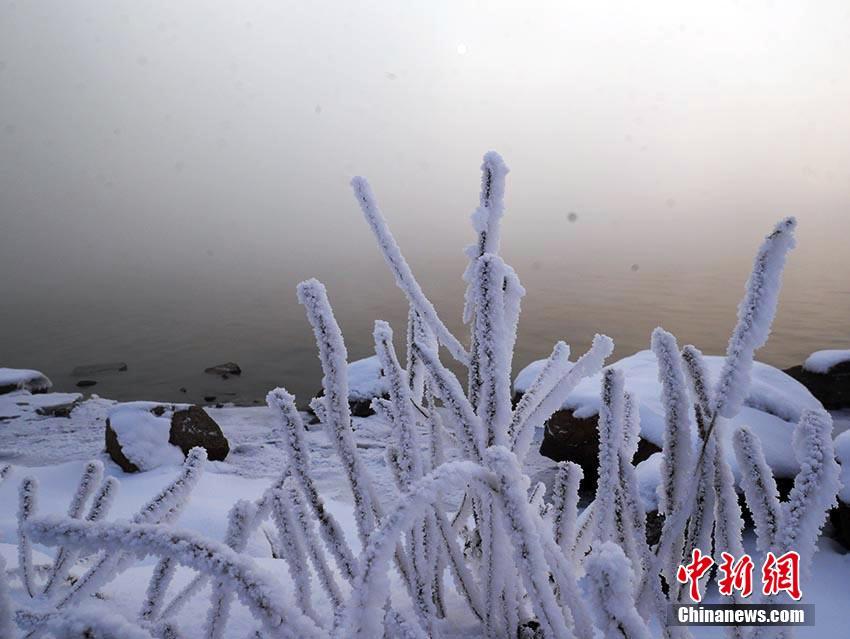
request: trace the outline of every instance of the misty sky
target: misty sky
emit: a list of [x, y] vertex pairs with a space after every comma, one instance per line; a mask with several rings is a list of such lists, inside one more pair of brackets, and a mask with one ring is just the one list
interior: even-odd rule
[[[461, 292], [462, 246], [471, 240], [467, 216], [476, 206], [481, 154], [490, 149], [500, 150], [510, 167], [503, 251], [527, 281], [556, 282], [566, 273], [595, 276], [626, 271], [636, 263], [646, 275], [707, 270], [735, 273], [735, 299], [759, 240], [782, 215], [795, 214], [801, 222], [791, 290], [810, 290], [825, 276], [832, 292], [850, 277], [850, 215], [850, 4], [843, 0], [810, 2], [396, 2], [40, 1], [0, 2], [0, 283], [5, 319], [31, 343], [64, 335], [52, 322], [49, 336], [39, 316], [81, 315], [80, 308], [137, 307], [139, 299], [157, 303], [157, 316], [187, 299], [201, 306], [260, 303], [266, 289], [281, 297], [262, 312], [287, 314], [296, 282], [311, 275], [326, 279], [347, 303], [364, 305], [373, 276], [382, 288], [390, 282], [347, 187], [353, 174], [367, 175], [402, 246], [431, 288]], [[257, 290], [256, 297], [233, 298], [244, 290]], [[831, 313], [828, 293], [817, 299]]]

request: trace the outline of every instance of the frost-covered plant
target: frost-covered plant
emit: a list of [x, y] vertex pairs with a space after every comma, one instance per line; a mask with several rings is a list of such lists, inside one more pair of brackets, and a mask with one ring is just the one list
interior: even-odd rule
[[[359, 549], [350, 544], [315, 482], [303, 423], [293, 396], [281, 387], [268, 393], [267, 404], [277, 417], [277, 437], [288, 461], [280, 476], [255, 502], [241, 500], [232, 507], [222, 543], [173, 526], [203, 468], [203, 450], [192, 450], [179, 477], [128, 522], [103, 522], [116, 487], [114, 480], [103, 480], [85, 519], [82, 510], [100, 477], [97, 465], [88, 466], [66, 517], [36, 515], [34, 479], [22, 484], [19, 526], [22, 577], [34, 593], [30, 542], [59, 546], [45, 594], [55, 609], [17, 612], [17, 625], [29, 632], [62, 632], [71, 623], [95, 636], [119, 632], [126, 619], [92, 621], [84, 604], [97, 590], [145, 554], [157, 558], [136, 625], [123, 636], [178, 637], [177, 616], [189, 600], [211, 584], [204, 636], [226, 637], [232, 603], [238, 599], [261, 626], [252, 637], [441, 637], [448, 613], [467, 613], [487, 637], [645, 638], [655, 626], [665, 638], [688, 638], [688, 629], [667, 627], [667, 604], [679, 598], [671, 573], [687, 547], [712, 542], [718, 550], [739, 550], [742, 524], [733, 479], [717, 433], [724, 420], [736, 414], [746, 394], [753, 353], [766, 339], [776, 304], [781, 266], [792, 243], [793, 219], [781, 222], [759, 251], [718, 384], [710, 384], [700, 352], [687, 345], [681, 352], [673, 336], [659, 329], [652, 336], [666, 410], [661, 505], [665, 520], [659, 545], [650, 549], [633, 460], [640, 437], [639, 409], [620, 370], [604, 370], [599, 428], [599, 476], [595, 500], [578, 515], [580, 466], [559, 464], [551, 505], [545, 506], [545, 485], [533, 485], [521, 468], [536, 430], [548, 420], [582, 379], [599, 373], [614, 347], [610, 338], [597, 334], [589, 350], [572, 364], [568, 345], [560, 341], [518, 405], [511, 405], [511, 366], [523, 288], [516, 273], [499, 255], [507, 167], [496, 153], [484, 156], [480, 202], [472, 218], [477, 240], [469, 249], [463, 322], [469, 329], [468, 346], [452, 334], [422, 290], [392, 236], [366, 179], [353, 179], [354, 194], [400, 289], [409, 301], [404, 358], [396, 352], [390, 325], [378, 320], [374, 330], [375, 351], [390, 389], [387, 397], [372, 400], [376, 414], [391, 427], [385, 456], [394, 484], [379, 491], [355, 441], [355, 426], [348, 403], [347, 351], [324, 286], [315, 279], [300, 283], [297, 292], [315, 336], [323, 373], [323, 394], [310, 402], [336, 454], [351, 494]], [[825, 416], [807, 412], [794, 435], [802, 469], [787, 504], [780, 503], [756, 437], [744, 429], [735, 435], [735, 452], [745, 473], [742, 484], [755, 520], [761, 549], [805, 545], [808, 558], [838, 483]], [[280, 551], [294, 596], [288, 597], [281, 581], [245, 553], [248, 537], [262, 526]], [[198, 573], [169, 599], [168, 590], [178, 564]], [[86, 553], [95, 554], [90, 566], [72, 585], [66, 584], [69, 566]], [[466, 370], [464, 383], [440, 359], [441, 346]], [[0, 570], [0, 627], [10, 617]], [[325, 615], [315, 594], [323, 591], [332, 614]], [[403, 586], [403, 593], [390, 593], [391, 576]]]

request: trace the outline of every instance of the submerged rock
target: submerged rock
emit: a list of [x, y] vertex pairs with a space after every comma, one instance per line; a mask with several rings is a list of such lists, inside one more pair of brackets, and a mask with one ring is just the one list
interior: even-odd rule
[[71, 373], [72, 377], [88, 377], [99, 373], [116, 372], [121, 372], [125, 371], [129, 368], [125, 362], [109, 362], [107, 363], [102, 363], [78, 366], [73, 369]]
[[76, 383], [76, 386], [80, 388], [91, 387], [96, 385], [98, 381], [94, 380], [86, 379], [85, 380], [81, 380]]
[[19, 390], [25, 390], [31, 393], [44, 393], [48, 391], [52, 388], [52, 383], [48, 377], [39, 371], [26, 369], [0, 368], [0, 394], [4, 394]]
[[193, 405], [161, 404], [150, 402], [131, 402], [118, 405], [110, 411], [105, 428], [105, 441], [107, 453], [125, 472], [146, 471], [161, 465], [180, 463], [192, 447], [199, 446], [206, 448], [209, 460], [224, 460], [229, 452], [229, 443], [218, 425], [202, 408]]
[[233, 362], [227, 362], [225, 363], [206, 368], [204, 372], [208, 374], [218, 375], [226, 379], [231, 375], [241, 375], [242, 371], [239, 365]]

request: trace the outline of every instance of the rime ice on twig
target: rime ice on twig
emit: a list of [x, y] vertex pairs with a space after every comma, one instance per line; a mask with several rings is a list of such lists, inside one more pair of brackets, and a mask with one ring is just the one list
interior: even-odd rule
[[747, 427], [741, 427], [733, 435], [733, 446], [741, 476], [740, 482], [746, 497], [746, 503], [752, 515], [757, 536], [757, 548], [765, 552], [774, 547], [779, 531], [782, 526], [782, 511], [777, 488], [773, 475], [765, 460], [760, 441]]
[[195, 534], [148, 524], [87, 522], [54, 516], [31, 518], [26, 529], [35, 541], [49, 544], [66, 541], [67, 545], [83, 550], [104, 550], [112, 553], [151, 554], [172, 558], [180, 563], [205, 573], [209, 576], [225, 580], [243, 602], [269, 631], [276, 634], [285, 629], [288, 636], [318, 637], [324, 635], [313, 621], [285, 603], [286, 597], [273, 577], [245, 555], [237, 553], [223, 544], [207, 540]]
[[395, 277], [396, 283], [406, 296], [411, 305], [428, 325], [442, 345], [446, 347], [456, 360], [464, 364], [469, 364], [469, 355], [458, 340], [450, 332], [440, 319], [430, 301], [426, 298], [384, 220], [368, 182], [363, 177], [354, 177], [351, 182], [356, 198], [386, 260]]
[[341, 528], [331, 513], [327, 511], [324, 502], [315, 486], [311, 474], [309, 453], [304, 437], [304, 426], [296, 407], [294, 397], [284, 389], [279, 388], [270, 392], [267, 397], [268, 406], [276, 412], [280, 419], [282, 434], [281, 440], [288, 459], [289, 467], [318, 523], [321, 536], [346, 579], [352, 580], [356, 573], [356, 560], [344, 536]]
[[760, 248], [755, 259], [752, 272], [747, 282], [745, 295], [738, 308], [738, 322], [729, 341], [726, 360], [717, 385], [712, 412], [723, 417], [730, 418], [736, 415], [748, 392], [754, 352], [766, 342], [776, 310], [781, 283], [781, 277], [787, 253], [794, 247], [795, 218], [789, 217], [779, 222]]
[[5, 560], [0, 556], [0, 637], [12, 637], [14, 632], [12, 617], [12, 607], [9, 592], [9, 587], [7, 577]]
[[832, 437], [832, 419], [826, 411], [812, 411], [806, 410], [794, 430], [793, 443], [795, 453], [801, 469], [796, 477], [785, 508], [782, 529], [777, 537], [778, 547], [781, 551], [796, 550], [800, 555], [802, 569], [807, 572], [820, 531], [825, 522], [828, 510], [836, 504], [836, 498], [840, 485], [839, 479], [840, 469], [835, 459]]
[[19, 490], [18, 523], [18, 552], [20, 576], [26, 592], [31, 598], [35, 596], [35, 578], [32, 560], [32, 551], [30, 539], [26, 532], [25, 527], [28, 520], [35, 515], [37, 508], [38, 481], [33, 477], [26, 477], [22, 480]]
[[591, 584], [590, 593], [593, 611], [604, 637], [626, 637], [630, 639], [651, 639], [650, 633], [644, 621], [634, 608], [632, 596], [633, 576], [628, 560], [620, 547], [611, 542], [604, 542], [587, 558], [586, 567]]

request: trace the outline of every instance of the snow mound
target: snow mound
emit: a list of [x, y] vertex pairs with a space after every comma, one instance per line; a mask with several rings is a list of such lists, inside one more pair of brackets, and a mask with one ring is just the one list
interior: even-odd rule
[[7, 393], [16, 390], [26, 390], [35, 393], [47, 392], [52, 386], [52, 383], [48, 377], [39, 371], [26, 369], [0, 368], [0, 393]]
[[371, 400], [371, 398], [385, 396], [389, 390], [388, 382], [383, 375], [381, 365], [377, 355], [348, 363], [347, 371], [350, 400]]
[[[778, 477], [790, 477], [797, 473], [799, 466], [793, 454], [792, 435], [794, 427], [804, 409], [823, 409], [821, 403], [800, 383], [777, 368], [758, 362], [753, 362], [752, 382], [743, 406], [738, 415], [721, 426], [720, 435], [727, 440], [738, 426], [747, 425], [760, 438], [767, 461]], [[641, 437], [658, 446], [663, 447], [664, 415], [656, 356], [649, 350], [644, 350], [609, 365], [621, 370], [625, 375], [625, 387], [638, 399], [641, 424]], [[601, 403], [600, 395], [602, 372], [581, 381], [565, 401], [561, 408], [571, 411], [577, 418], [589, 418], [598, 415]], [[711, 383], [716, 384], [725, 360], [723, 356], [703, 356]], [[737, 464], [729, 441], [726, 447], [730, 462], [737, 475]], [[521, 371], [519, 378], [532, 366], [541, 366], [539, 361]], [[524, 382], [531, 373], [524, 375]]]
[[805, 361], [803, 365], [803, 369], [812, 373], [825, 374], [829, 372], [834, 366], [844, 362], [850, 361], [850, 350], [832, 349], [830, 350], [823, 350], [812, 353]]
[[[520, 371], [515, 380], [513, 385], [514, 393], [526, 393], [545, 366], [547, 359], [543, 359], [532, 362]], [[565, 370], [567, 373], [572, 367], [572, 363]]]
[[139, 401], [119, 404], [109, 411], [109, 425], [115, 433], [124, 455], [143, 472], [164, 465], [178, 465], [183, 462], [184, 457], [180, 448], [169, 443], [169, 435], [173, 413], [177, 410], [186, 409], [189, 405], [165, 405], [154, 402]]
[[838, 494], [839, 499], [846, 504], [850, 504], [850, 431], [845, 431], [834, 439], [835, 456], [841, 466], [841, 471], [839, 479], [842, 486]]

